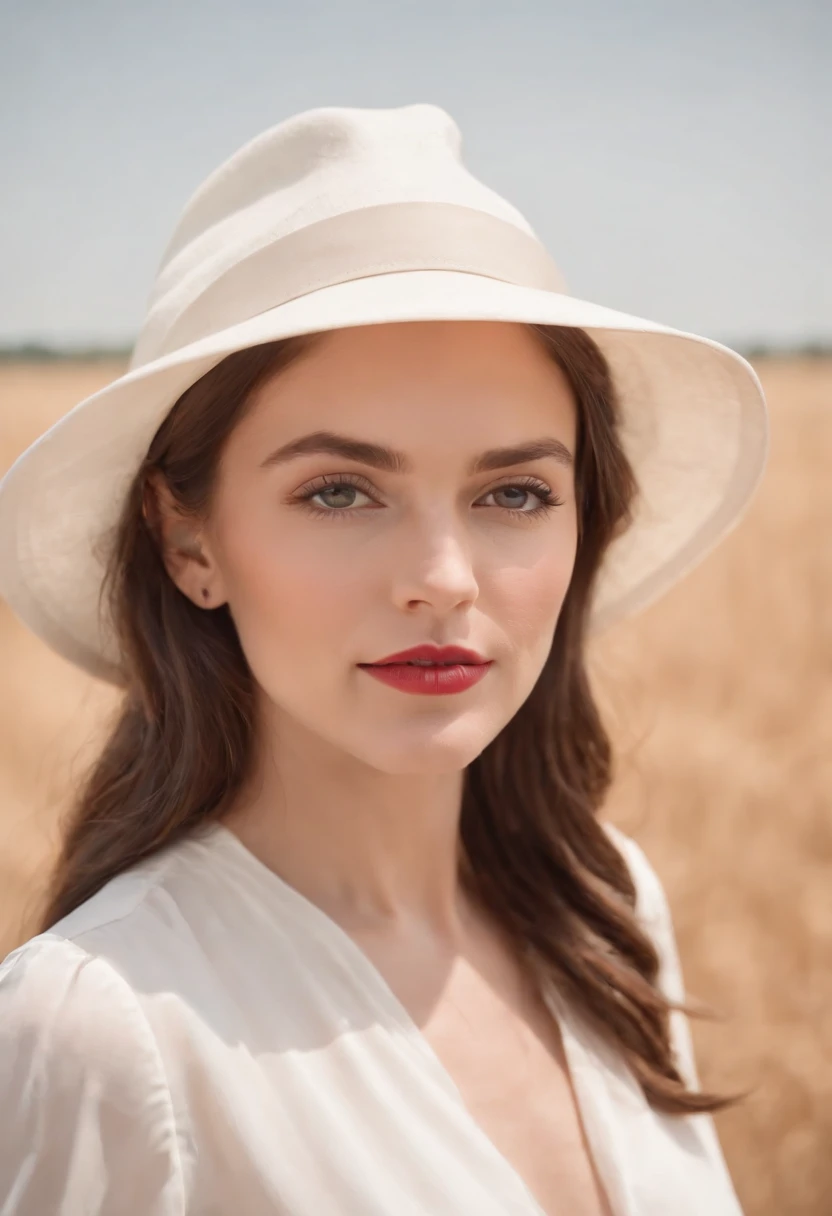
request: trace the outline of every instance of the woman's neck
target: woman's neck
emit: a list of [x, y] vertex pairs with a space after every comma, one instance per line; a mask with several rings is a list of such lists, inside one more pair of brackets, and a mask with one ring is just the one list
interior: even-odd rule
[[338, 922], [357, 931], [382, 931], [412, 922], [443, 936], [455, 937], [465, 905], [458, 883], [458, 830], [464, 772], [428, 773], [386, 773], [370, 767], [292, 722], [281, 721], [261, 742], [250, 780], [222, 820], [256, 857]]

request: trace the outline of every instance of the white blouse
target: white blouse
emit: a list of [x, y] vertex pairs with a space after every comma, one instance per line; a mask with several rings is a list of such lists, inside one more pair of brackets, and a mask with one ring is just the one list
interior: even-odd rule
[[[12, 1216], [545, 1216], [522, 1178], [474, 1120], [446, 1068], [367, 955], [330, 917], [260, 862], [227, 828], [216, 825], [119, 875], [54, 927], [11, 952], [0, 968], [0, 1213]], [[544, 994], [559, 1024], [589, 1146], [616, 1216], [742, 1216], [709, 1115], [667, 1117], [652, 1110], [622, 1059], [584, 1025], [553, 991]], [[638, 912], [660, 951], [664, 991], [682, 996], [682, 982], [670, 915], [660, 882], [640, 848], [620, 831], [609, 829], [632, 870], [638, 889]], [[683, 1014], [671, 1015], [679, 1068], [696, 1084], [690, 1033]]]

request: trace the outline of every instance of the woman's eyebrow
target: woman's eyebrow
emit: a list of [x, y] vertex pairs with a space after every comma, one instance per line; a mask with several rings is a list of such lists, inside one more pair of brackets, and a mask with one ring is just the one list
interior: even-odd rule
[[[325, 430], [314, 432], [298, 438], [278, 448], [263, 461], [261, 467], [279, 465], [301, 456], [313, 454], [329, 454], [369, 465], [388, 472], [408, 473], [412, 468], [410, 460], [402, 453], [382, 445]], [[467, 472], [471, 475], [549, 457], [570, 468], [573, 464], [573, 456], [567, 447], [557, 438], [545, 437], [510, 446], [485, 450], [470, 463]]]

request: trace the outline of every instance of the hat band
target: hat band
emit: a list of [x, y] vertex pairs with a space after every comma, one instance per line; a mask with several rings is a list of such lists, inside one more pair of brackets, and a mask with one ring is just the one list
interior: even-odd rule
[[558, 268], [541, 242], [515, 225], [477, 209], [438, 202], [410, 202], [368, 206], [318, 221], [252, 252], [214, 280], [170, 321], [168, 302], [165, 330], [159, 337], [160, 317], [154, 322], [152, 309], [134, 352], [133, 366], [149, 361], [313, 291], [360, 278], [411, 270], [462, 271], [542, 290], [565, 292], [566, 288]]

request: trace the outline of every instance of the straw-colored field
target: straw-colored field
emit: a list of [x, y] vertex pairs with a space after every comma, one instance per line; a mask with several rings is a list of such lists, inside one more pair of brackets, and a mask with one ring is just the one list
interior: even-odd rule
[[[723, 1143], [747, 1216], [829, 1216], [832, 1207], [832, 653], [832, 360], [759, 361], [773, 416], [773, 452], [766, 478], [746, 519], [716, 553], [658, 604], [601, 641], [592, 659], [619, 749], [619, 777], [608, 813], [642, 843], [666, 883], [690, 991], [722, 1011], [724, 1021], [694, 1024], [704, 1082], [721, 1088], [756, 1087], [751, 1099], [717, 1119]], [[0, 954], [24, 937], [54, 839], [57, 812], [112, 697], [49, 652], [0, 605], [0, 655], [5, 679], [0, 718]], [[101, 364], [0, 365], [0, 467], [76, 401], [117, 374], [118, 366]]]

